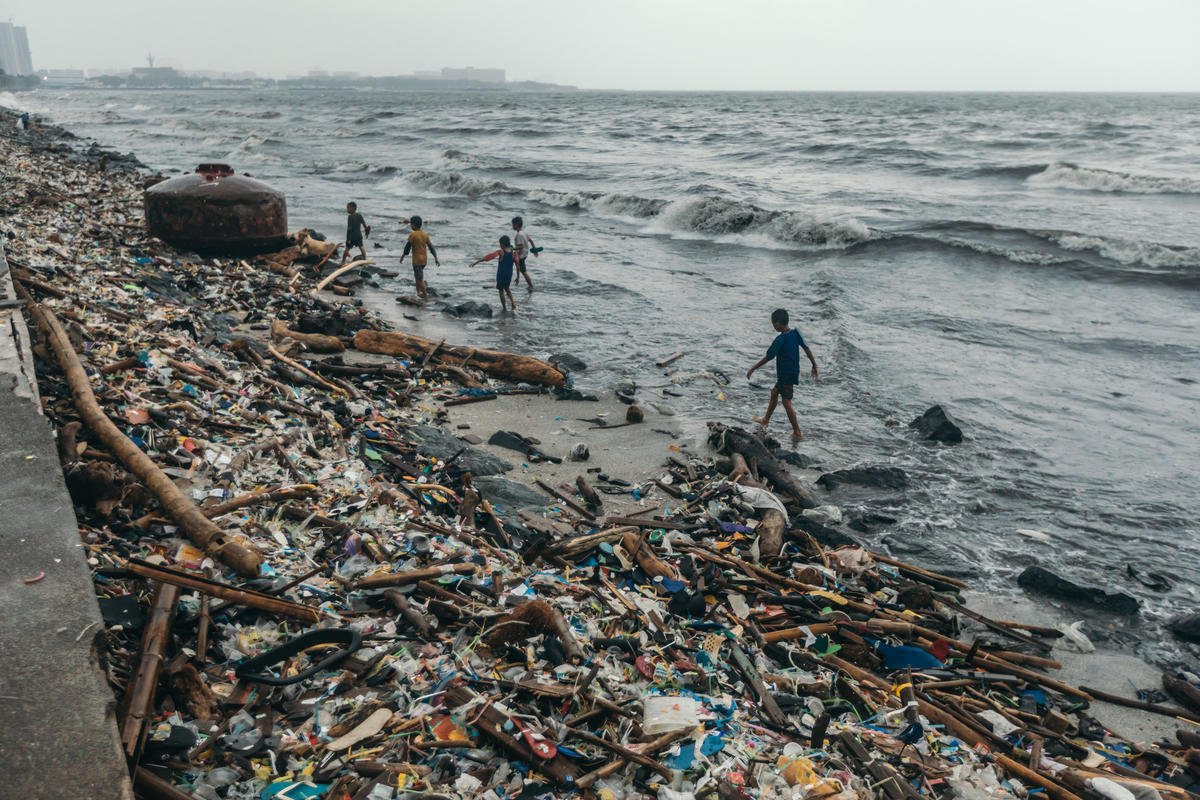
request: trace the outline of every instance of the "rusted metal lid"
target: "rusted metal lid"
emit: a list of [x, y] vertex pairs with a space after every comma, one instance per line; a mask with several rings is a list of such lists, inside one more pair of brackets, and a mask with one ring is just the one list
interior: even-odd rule
[[218, 177], [227, 177], [235, 175], [233, 170], [228, 164], [208, 163], [198, 165], [196, 172], [203, 175], [207, 178], [212, 179]]

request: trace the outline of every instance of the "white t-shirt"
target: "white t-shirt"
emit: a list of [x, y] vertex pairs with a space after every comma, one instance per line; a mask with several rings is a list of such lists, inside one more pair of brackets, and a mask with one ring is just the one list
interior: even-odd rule
[[528, 257], [530, 249], [530, 239], [524, 230], [516, 232], [514, 239], [515, 258], [519, 261]]

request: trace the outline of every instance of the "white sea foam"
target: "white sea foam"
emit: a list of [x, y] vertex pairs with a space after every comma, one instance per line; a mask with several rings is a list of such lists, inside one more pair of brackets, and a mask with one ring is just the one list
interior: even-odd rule
[[1130, 173], [1083, 167], [1067, 163], [1054, 163], [1042, 171], [1027, 178], [1029, 185], [1085, 191], [1151, 194], [1185, 194], [1200, 193], [1200, 180], [1186, 177], [1167, 177]]
[[0, 92], [0, 107], [2, 107], [14, 110], [21, 108], [21, 104], [18, 100], [15, 95], [10, 92]]

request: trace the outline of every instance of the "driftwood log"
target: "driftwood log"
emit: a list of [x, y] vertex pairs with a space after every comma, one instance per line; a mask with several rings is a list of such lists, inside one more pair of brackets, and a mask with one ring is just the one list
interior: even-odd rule
[[303, 333], [289, 329], [281, 320], [276, 319], [271, 322], [270, 329], [272, 340], [277, 343], [289, 338], [296, 342], [311, 352], [322, 353], [342, 353], [346, 348], [338, 337], [318, 334]]
[[660, 576], [674, 580], [679, 580], [679, 574], [672, 565], [656, 556], [641, 531], [626, 531], [622, 538], [622, 544], [631, 557], [635, 560], [646, 574], [652, 577]]
[[759, 476], [773, 487], [776, 492], [791, 497], [802, 509], [814, 508], [820, 504], [814, 493], [791, 475], [787, 464], [774, 456], [762, 441], [745, 430], [715, 422], [709, 422], [709, 443], [719, 452], [726, 455], [740, 454], [752, 468], [756, 468]]
[[34, 305], [31, 310], [32, 316], [45, 334], [72, 393], [75, 405], [83, 421], [112, 453], [154, 493], [165, 511], [200, 548], [247, 577], [258, 576], [262, 556], [230, 538], [205, 515], [146, 454], [118, 429], [101, 408], [91, 388], [89, 378], [65, 331], [52, 310], [40, 305]]
[[758, 536], [760, 559], [768, 563], [778, 558], [782, 550], [783, 537], [787, 527], [787, 517], [776, 508], [766, 508], [760, 510], [760, 523], [756, 530]]
[[581, 496], [589, 508], [593, 509], [600, 509], [602, 506], [602, 500], [583, 474], [576, 477], [576, 485]]
[[450, 363], [450, 359], [457, 361], [451, 366], [461, 366], [465, 363], [493, 377], [539, 385], [559, 386], [565, 384], [565, 375], [542, 360], [526, 356], [453, 345], [442, 344], [430, 339], [397, 332], [376, 331], [364, 329], [357, 332], [354, 339], [354, 347], [360, 351], [412, 358], [424, 358], [438, 348], [431, 361], [437, 363]]

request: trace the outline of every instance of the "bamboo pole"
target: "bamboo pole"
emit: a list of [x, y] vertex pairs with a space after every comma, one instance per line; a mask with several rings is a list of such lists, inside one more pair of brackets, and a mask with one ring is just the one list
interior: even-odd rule
[[421, 569], [392, 573], [384, 573], [368, 576], [358, 581], [355, 585], [357, 589], [370, 589], [411, 584], [452, 574], [464, 575], [473, 573], [477, 568], [472, 562], [462, 564], [451, 564]]
[[151, 564], [135, 559], [131, 559], [124, 564], [126, 569], [140, 576], [224, 599], [231, 602], [313, 623], [321, 620], [321, 612], [314, 608], [255, 591], [240, 589], [221, 583], [165, 567]]
[[122, 700], [120, 718], [120, 736], [126, 755], [135, 765], [139, 759], [146, 733], [146, 724], [153, 711], [153, 704], [170, 637], [170, 628], [179, 601], [180, 589], [176, 586], [160, 582], [156, 590], [150, 613], [141, 642], [137, 670]]

